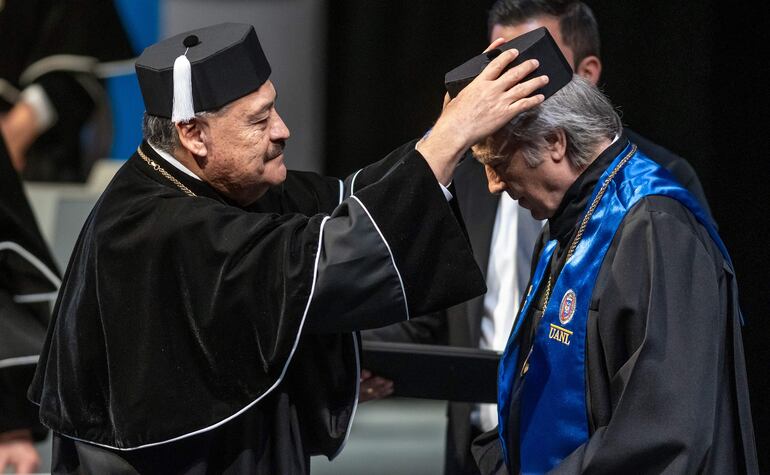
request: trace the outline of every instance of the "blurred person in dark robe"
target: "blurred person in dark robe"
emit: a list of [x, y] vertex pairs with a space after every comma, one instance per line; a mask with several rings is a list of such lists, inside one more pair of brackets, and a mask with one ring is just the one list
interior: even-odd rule
[[32, 473], [39, 465], [39, 457], [33, 444], [46, 436], [48, 430], [39, 423], [37, 407], [28, 400], [26, 396], [45, 337], [51, 311], [60, 283], [60, 278], [52, 257], [42, 237], [18, 176], [13, 168], [0, 133], [0, 474], [10, 465], [19, 473]]
[[84, 181], [95, 159], [106, 157], [111, 138], [110, 115], [105, 87], [99, 76], [100, 63], [129, 60], [134, 54], [113, 2], [109, 0], [58, 1], [54, 0], [7, 0], [0, 3], [0, 41], [6, 45], [0, 58], [0, 128], [5, 135], [8, 149], [15, 168], [25, 179], [41, 181]]

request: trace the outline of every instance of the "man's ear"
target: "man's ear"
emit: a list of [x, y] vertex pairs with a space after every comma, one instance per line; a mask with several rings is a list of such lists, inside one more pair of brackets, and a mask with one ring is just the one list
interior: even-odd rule
[[553, 161], [557, 163], [566, 158], [566, 135], [563, 129], [557, 129], [546, 137], [546, 147]]
[[597, 56], [588, 56], [582, 59], [575, 69], [575, 73], [587, 80], [594, 85], [598, 85], [602, 70], [602, 65], [600, 60]]
[[175, 124], [181, 146], [188, 151], [194, 156], [203, 157], [207, 156], [207, 148], [204, 140], [206, 131], [205, 126], [200, 119], [195, 118], [190, 121]]

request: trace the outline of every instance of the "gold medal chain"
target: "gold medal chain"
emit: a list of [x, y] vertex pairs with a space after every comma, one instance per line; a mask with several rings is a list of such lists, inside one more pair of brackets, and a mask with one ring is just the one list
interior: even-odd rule
[[[612, 180], [620, 170], [635, 153], [637, 149], [637, 145], [632, 145], [631, 149], [611, 172], [604, 182], [585, 215], [568, 251], [566, 260], [572, 257], [581, 239], [587, 225]], [[552, 282], [552, 274], [550, 271], [543, 300], [544, 302], [543, 311], [535, 325], [539, 324], [539, 319], [543, 317], [550, 301]], [[529, 359], [533, 351], [534, 345], [534, 338], [532, 344], [523, 364], [520, 374], [522, 376], [529, 370]]]
[[137, 151], [140, 157], [152, 168], [174, 184], [182, 191], [189, 196], [195, 197], [197, 195], [193, 192], [154, 161], [148, 157], [144, 154], [140, 147], [138, 147]]
[[[610, 183], [620, 170], [637, 150], [637, 146], [633, 144], [631, 149], [611, 172], [604, 182], [585, 215], [568, 251], [566, 260], [570, 259], [574, 253], [581, 239], [587, 225], [589, 221], [606, 191]], [[545, 311], [550, 299], [552, 280], [552, 273], [549, 272], [549, 277], [547, 283], [546, 291], [544, 297], [545, 304], [543, 310]]]

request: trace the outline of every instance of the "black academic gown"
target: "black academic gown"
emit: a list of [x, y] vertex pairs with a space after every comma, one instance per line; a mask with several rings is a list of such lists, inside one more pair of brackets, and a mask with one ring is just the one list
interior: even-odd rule
[[51, 310], [60, 282], [60, 278], [52, 257], [39, 231], [37, 224], [18, 177], [10, 162], [3, 139], [0, 134], [0, 433], [21, 429], [29, 429], [37, 439], [43, 438], [47, 432], [39, 423], [35, 406], [26, 399], [26, 390], [32, 378], [37, 360], [44, 341]]
[[[604, 259], [593, 292], [587, 324], [586, 393], [590, 438], [550, 472], [564, 474], [758, 473], [747, 386], [735, 278], [708, 233], [682, 204], [668, 197], [650, 196], [643, 199], [625, 216]], [[558, 210], [548, 222], [534, 256], [551, 239], [559, 240], [550, 268], [554, 282], [566, 260], [566, 254], [599, 177], [629, 142], [621, 139], [607, 149], [580, 176], [568, 190]], [[473, 451], [483, 474], [505, 473], [496, 429], [477, 438]], [[537, 319], [543, 310], [544, 283], [538, 290], [534, 308], [525, 318], [520, 337], [519, 374], [524, 357], [531, 345]], [[518, 463], [519, 405], [514, 398], [510, 414], [511, 459]], [[523, 380], [517, 377], [514, 392]]]
[[409, 143], [356, 175], [355, 196], [348, 196], [342, 182], [308, 173], [289, 173], [286, 182], [246, 209], [228, 202], [207, 185], [181, 173], [143, 143], [143, 153], [198, 196], [189, 196], [135, 154], [119, 171], [86, 221], [72, 256], [29, 397], [40, 404], [40, 420], [55, 431], [53, 472], [126, 473], [216, 473], [307, 474], [311, 455], [335, 456], [343, 447], [356, 406], [359, 366], [356, 330], [384, 325], [462, 301], [485, 290], [457, 213], [448, 204], [426, 162]]

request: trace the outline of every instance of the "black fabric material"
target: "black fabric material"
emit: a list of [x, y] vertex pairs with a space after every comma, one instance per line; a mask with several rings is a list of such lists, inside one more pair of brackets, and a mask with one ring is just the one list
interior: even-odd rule
[[[82, 0], [67, 2], [52, 0], [28, 0], [23, 2], [4, 2], [3, 8], [0, 12], [0, 35], [15, 47], [6, 49], [0, 60], [0, 76], [16, 84], [19, 77], [28, 66], [37, 61], [52, 55], [69, 54], [93, 57], [103, 61], [111, 61], [129, 58], [133, 52], [125, 34], [119, 17], [111, 0]], [[77, 19], [77, 28], [73, 28], [73, 19]]]
[[[368, 207], [373, 219], [387, 239], [405, 286], [410, 315], [418, 316], [436, 311], [486, 292], [482, 274], [475, 261], [466, 236], [463, 232], [462, 220], [447, 202], [427, 163], [414, 148], [412, 141], [393, 152], [381, 162], [375, 170], [380, 171], [395, 160], [394, 165], [385, 172], [385, 176], [404, 177], [418, 176], [426, 177], [422, 187], [404, 187], [399, 185], [400, 179], [381, 180], [376, 187], [367, 185], [374, 170], [365, 169], [357, 176], [354, 193]], [[419, 223], [420, 233], [411, 234], [399, 230], [405, 223]], [[427, 252], [436, 241], [440, 241], [446, 246]], [[443, 209], [441, 213], [426, 213], [425, 209]], [[375, 206], [381, 202], [389, 202], [390, 206]], [[397, 158], [405, 154], [405, 159]]]
[[27, 364], [25, 365], [17, 365], [0, 370], [0, 388], [3, 388], [0, 398], [0, 434], [5, 432], [25, 429], [30, 431], [34, 440], [39, 441], [46, 437], [48, 430], [39, 422], [37, 407], [27, 399], [25, 389], [31, 380], [35, 370], [35, 364]]
[[[626, 215], [603, 262], [589, 308], [586, 364], [587, 396], [590, 439], [554, 468], [553, 473], [758, 473], [745, 372], [742, 342], [734, 335], [740, 333], [736, 283], [714, 242], [685, 207], [670, 198], [655, 196], [644, 198]], [[615, 156], [604, 153], [586, 170], [567, 193], [558, 213], [551, 219], [536, 252], [549, 238], [559, 240], [550, 271], [555, 280], [566, 259], [566, 250], [575, 234], [593, 186]], [[525, 319], [520, 342], [519, 369], [532, 339], [537, 314], [542, 313], [544, 285], [535, 294], [539, 303]], [[513, 401], [510, 434], [518, 434], [518, 405]], [[519, 463], [516, 440], [510, 442], [511, 459]], [[524, 381], [517, 377], [514, 388]]]
[[71, 151], [81, 150], [81, 131], [95, 112], [97, 105], [95, 98], [85, 89], [83, 84], [91, 84], [91, 90], [102, 90], [103, 86], [98, 80], [88, 73], [78, 73], [66, 71], [57, 71], [44, 75], [35, 81], [43, 88], [58, 118], [53, 127], [44, 133], [33, 143], [28, 152], [28, 160], [23, 173], [24, 180], [33, 181], [84, 181], [93, 163], [85, 160], [84, 151], [76, 155]]
[[485, 69], [490, 62], [504, 51], [516, 48], [520, 54], [506, 67], [504, 71], [535, 58], [539, 61], [539, 66], [521, 81], [544, 75], [549, 77], [549, 83], [532, 93], [541, 94], [547, 99], [571, 81], [573, 76], [572, 68], [563, 55], [557, 44], [545, 27], [541, 27], [516, 37], [496, 48], [476, 56], [448, 72], [445, 78], [445, 86], [449, 94], [453, 98]]
[[[341, 235], [359, 232], [354, 224], [365, 218], [353, 197], [339, 206], [340, 181], [292, 171], [286, 181], [247, 210], [229, 204], [212, 189], [174, 169], [144, 143], [142, 151], [199, 196], [187, 196], [135, 155], [122, 167], [88, 218], [71, 260], [30, 397], [41, 403], [41, 419], [61, 435], [112, 446], [133, 447], [184, 435], [219, 422], [261, 397], [258, 403], [221, 426], [181, 440], [130, 452], [84, 448], [85, 442], [62, 444], [53, 459], [64, 467], [89, 466], [86, 453], [103, 452], [133, 464], [169, 459], [152, 470], [167, 474], [201, 459], [209, 471], [241, 470], [256, 473], [306, 473], [306, 458], [311, 454], [335, 455], [343, 442], [351, 416], [358, 378], [355, 334], [338, 332], [338, 328], [376, 326], [404, 316], [384, 312], [379, 323], [372, 315], [356, 323], [351, 314], [340, 323], [322, 306], [330, 297], [314, 293], [308, 317], [316, 331], [303, 333], [283, 380], [270, 392], [291, 355], [292, 345], [299, 334], [312, 283], [320, 228], [326, 214], [334, 213], [327, 223]], [[457, 268], [463, 260], [473, 267], [472, 254], [454, 213], [446, 202], [429, 167], [413, 148], [407, 147], [386, 158], [397, 165], [379, 181], [375, 179], [359, 194], [390, 247], [407, 286], [428, 280], [429, 275], [449, 282], [448, 272], [459, 272], [471, 279], [427, 294], [412, 291], [411, 308], [418, 310], [450, 304], [484, 288], [477, 268]], [[327, 287], [318, 275], [319, 290], [359, 292], [360, 302], [382, 297], [358, 282]], [[414, 251], [401, 238], [435, 255], [418, 261], [403, 255]], [[244, 449], [225, 461], [212, 455], [225, 446]], [[344, 262], [344, 258], [332, 255], [338, 243], [323, 242], [329, 262]], [[445, 255], [457, 256], [455, 265], [447, 269], [432, 264]], [[412, 196], [415, 201], [394, 203], [393, 192]], [[364, 227], [361, 243], [369, 243], [374, 228]], [[419, 227], [410, 213], [426, 215]], [[370, 251], [383, 260], [382, 246]], [[377, 219], [389, 213], [403, 217]], [[378, 195], [380, 186], [390, 192]]]
[[508, 475], [508, 471], [503, 460], [503, 455], [498, 433], [496, 428], [480, 435], [474, 438], [471, 448], [472, 455], [479, 473], [489, 475]]
[[[444, 344], [473, 348], [479, 347], [481, 321], [483, 309], [483, 294], [445, 310], [379, 329], [366, 331], [361, 334], [365, 339], [412, 342], [431, 344]], [[455, 200], [466, 223], [469, 238], [476, 262], [485, 275], [488, 265], [492, 233], [500, 197], [488, 192], [484, 168], [469, 153], [455, 172], [453, 182]], [[449, 402], [444, 469], [445, 475], [476, 475], [478, 471], [470, 449], [477, 430], [470, 421], [473, 404], [461, 402]]]
[[130, 452], [119, 452], [72, 440], [54, 433], [53, 440], [53, 455], [51, 472], [57, 474], [98, 474], [102, 473], [131, 475], [142, 474], [182, 474], [191, 475], [219, 473], [226, 474], [309, 474], [309, 451], [305, 448], [294, 404], [286, 393], [274, 392], [262, 402], [263, 410], [253, 408], [235, 421], [209, 432], [173, 443]]
[[637, 145], [641, 151], [665, 168], [686, 188], [698, 199], [700, 205], [709, 215], [713, 217], [701, 183], [695, 171], [689, 162], [662, 146], [651, 141], [633, 130], [624, 127], [624, 133], [629, 140]]
[[[17, 175], [13, 169], [6, 151], [2, 135], [0, 135], [0, 360], [37, 355], [42, 347], [50, 314], [50, 302], [16, 303], [13, 296], [55, 292], [58, 285], [19, 252], [27, 252], [43, 266], [49, 270], [52, 277], [58, 280], [58, 272], [50, 253], [42, 237]], [[37, 408], [26, 399], [26, 391], [34, 372], [34, 364], [0, 366], [0, 433], [16, 429], [30, 429], [38, 440], [46, 435], [46, 431], [38, 421]]]
[[[0, 133], [0, 241], [10, 241], [18, 244], [33, 254], [55, 273], [58, 273], [54, 260], [40, 232], [37, 223], [18, 176], [11, 164], [2, 135]], [[0, 277], [0, 284], [7, 289], [15, 289], [14, 291], [23, 292], [25, 287], [32, 286], [26, 290], [32, 292], [42, 292], [50, 289], [50, 285], [42, 284], [35, 285], [23, 283], [23, 279], [20, 280], [17, 273], [10, 279], [11, 273], [2, 273]], [[42, 279], [39, 275], [35, 274], [34, 279]]]
[[[471, 475], [480, 475], [480, 469], [476, 462], [472, 452], [472, 447], [466, 444], [464, 438], [458, 437], [452, 427], [447, 427], [446, 440], [444, 474]], [[471, 425], [469, 435], [472, 441], [482, 434], [479, 429]], [[458, 442], [463, 445], [457, 445]]]
[[[156, 116], [171, 118], [174, 92], [173, 69], [176, 58], [185, 54], [191, 64], [193, 105], [195, 112], [215, 110], [258, 89], [270, 76], [271, 70], [253, 26], [245, 24], [224, 23], [182, 33], [159, 42], [145, 49], [136, 62], [136, 70], [147, 113]], [[199, 43], [188, 48], [182, 43], [191, 36], [197, 36]]]
[[[37, 61], [56, 55], [72, 55], [94, 58], [101, 62], [128, 59], [135, 56], [113, 3], [109, 0], [82, 0], [65, 2], [54, 0], [30, 0], [26, 1], [6, 1], [0, 11], [0, 43], [14, 47], [4, 49], [0, 59], [0, 77], [20, 90], [30, 84], [21, 82], [21, 76], [28, 67]], [[57, 112], [58, 120], [54, 126], [40, 136], [27, 153], [27, 166], [24, 172], [25, 179], [43, 181], [84, 181], [91, 165], [89, 153], [81, 145], [81, 132], [93, 117], [97, 100], [105, 101], [103, 86], [91, 72], [71, 70], [65, 66], [31, 80], [43, 87]], [[14, 103], [0, 100], [0, 112], [6, 112]], [[90, 95], [92, 91], [99, 91], [99, 99]], [[73, 28], [73, 18], [78, 24]]]
[[409, 319], [401, 283], [387, 246], [359, 201], [351, 199], [346, 201], [332, 213], [331, 218], [346, 217], [348, 219], [330, 219], [324, 228], [319, 260], [316, 290], [318, 297], [313, 300], [308, 322], [308, 331], [327, 333], [335, 331], [348, 332], [365, 328], [381, 326]]

